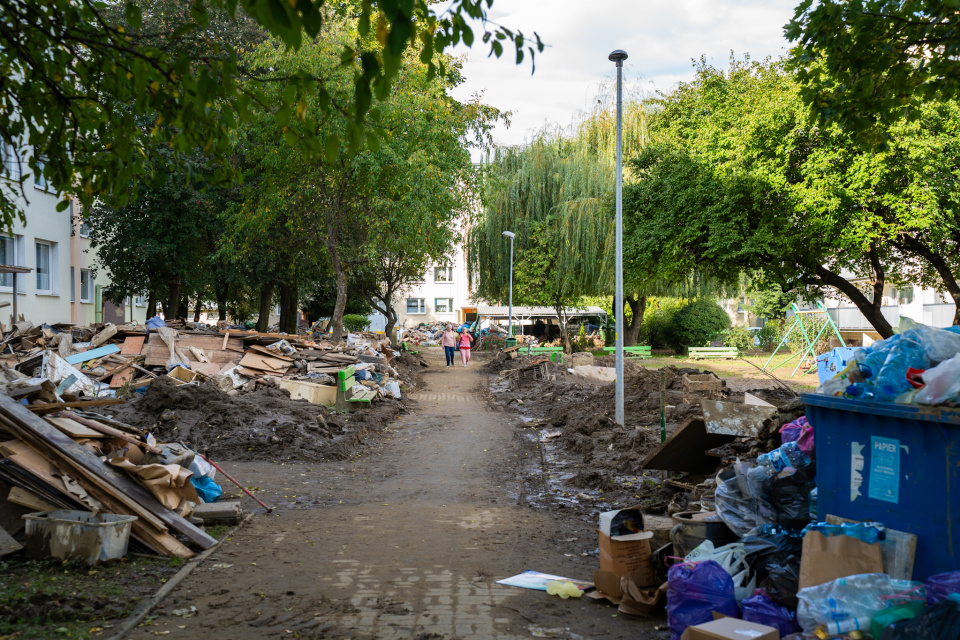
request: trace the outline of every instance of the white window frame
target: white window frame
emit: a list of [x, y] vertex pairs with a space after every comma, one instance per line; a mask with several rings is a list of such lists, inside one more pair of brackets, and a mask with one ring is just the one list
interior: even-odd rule
[[146, 296], [138, 295], [133, 298], [135, 307], [146, 307], [147, 303]]
[[37, 239], [34, 243], [35, 247], [34, 255], [35, 261], [37, 256], [37, 248], [40, 246], [46, 246], [48, 250], [48, 289], [41, 289], [39, 283], [40, 269], [39, 260], [35, 266], [35, 272], [36, 294], [54, 296], [58, 295], [58, 283], [57, 279], [58, 267], [57, 243], [55, 242]]
[[35, 163], [37, 164], [38, 168], [34, 176], [34, 188], [44, 191], [48, 191], [48, 184], [46, 179], [43, 174], [46, 163], [46, 161], [41, 154], [35, 154]]
[[[94, 302], [93, 292], [94, 288], [94, 280], [92, 270], [80, 268], [80, 302], [90, 304]], [[88, 296], [84, 298], [84, 291], [83, 282], [84, 274], [87, 274], [88, 278]]]
[[[425, 298], [406, 298], [406, 311], [407, 315], [422, 315], [426, 314], [426, 309]], [[411, 301], [418, 301], [418, 311], [411, 311]]]
[[[435, 312], [439, 314], [454, 314], [454, 298], [442, 297], [444, 298], [434, 298], [435, 306]], [[447, 304], [447, 309], [441, 309], [440, 302], [444, 300]]]
[[70, 303], [76, 303], [76, 282], [75, 267], [71, 265], [70, 270]]
[[0, 175], [12, 181], [19, 181], [21, 172], [20, 165], [17, 155], [17, 151], [14, 145], [3, 143], [0, 147], [0, 152], [2, 152], [2, 168], [0, 168]]
[[453, 267], [449, 265], [442, 266], [434, 266], [434, 282], [448, 284], [454, 282], [453, 273]]
[[[14, 234], [0, 234], [0, 237], [10, 240], [13, 246], [13, 259], [12, 266], [24, 266], [23, 261], [23, 247], [24, 239], [22, 235]], [[13, 274], [3, 274], [4, 278], [0, 278], [0, 292], [12, 293]], [[25, 293], [25, 274], [18, 274], [18, 285], [19, 293]], [[10, 285], [2, 285], [3, 279], [9, 279]]]

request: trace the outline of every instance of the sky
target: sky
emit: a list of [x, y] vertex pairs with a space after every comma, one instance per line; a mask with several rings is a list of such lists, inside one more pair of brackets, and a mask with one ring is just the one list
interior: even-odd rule
[[705, 56], [714, 67], [726, 67], [732, 50], [739, 59], [748, 54], [754, 59], [784, 55], [789, 47], [783, 36], [783, 27], [792, 17], [798, 0], [495, 0], [489, 19], [506, 27], [523, 31], [529, 37], [535, 30], [548, 47], [536, 56], [536, 69], [532, 76], [529, 59], [516, 66], [513, 50], [507, 50], [502, 58], [487, 57], [488, 49], [477, 39], [472, 49], [460, 47], [453, 53], [466, 56], [464, 71], [466, 82], [455, 89], [453, 96], [463, 101], [480, 92], [485, 103], [513, 113], [510, 128], [500, 124], [493, 134], [498, 144], [513, 145], [522, 143], [533, 132], [552, 122], [568, 126], [578, 111], [588, 110], [603, 83], [615, 80], [615, 65], [606, 58], [615, 49], [625, 50], [629, 56], [623, 66], [626, 86], [640, 92], [668, 91], [679, 82], [693, 79], [692, 60]]

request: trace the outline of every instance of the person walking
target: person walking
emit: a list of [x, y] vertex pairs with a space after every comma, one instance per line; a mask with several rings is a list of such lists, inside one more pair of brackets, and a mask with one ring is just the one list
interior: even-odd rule
[[458, 338], [457, 334], [453, 330], [452, 325], [447, 324], [441, 338], [441, 344], [444, 348], [446, 359], [446, 366], [453, 366], [455, 361], [455, 357], [454, 353]]
[[466, 327], [462, 327], [459, 339], [459, 345], [463, 367], [467, 367], [470, 357], [471, 346], [473, 342], [473, 336], [468, 332]]

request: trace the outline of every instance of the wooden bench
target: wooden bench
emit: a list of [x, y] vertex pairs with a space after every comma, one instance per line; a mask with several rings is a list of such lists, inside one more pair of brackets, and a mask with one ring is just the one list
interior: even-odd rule
[[553, 362], [563, 363], [564, 354], [563, 347], [528, 347], [528, 355], [544, 353], [548, 355], [549, 359]]
[[[630, 357], [644, 359], [652, 358], [651, 346], [624, 346], [623, 349], [625, 357]], [[603, 351], [610, 353], [614, 353], [617, 347], [613, 346], [614, 347], [603, 347]]]
[[368, 389], [355, 395], [353, 388], [356, 382], [355, 373], [355, 368], [351, 366], [344, 369], [339, 370], [337, 376], [337, 394], [335, 407], [337, 411], [344, 412], [350, 411], [351, 405], [362, 404], [370, 404], [372, 400], [378, 397], [378, 392], [373, 389]]
[[739, 350], [735, 347], [688, 347], [688, 357], [694, 360], [708, 358], [721, 358], [734, 359], [739, 357]]

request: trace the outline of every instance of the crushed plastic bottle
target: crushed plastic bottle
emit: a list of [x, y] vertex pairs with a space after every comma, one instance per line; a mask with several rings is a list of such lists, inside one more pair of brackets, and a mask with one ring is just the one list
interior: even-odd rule
[[549, 595], [556, 595], [563, 599], [567, 599], [571, 597], [578, 598], [582, 597], [582, 592], [578, 586], [571, 582], [565, 581], [551, 580], [546, 583], [546, 590]]
[[770, 469], [775, 473], [782, 471], [788, 467], [799, 468], [810, 463], [810, 458], [801, 450], [796, 442], [788, 442], [769, 452], [758, 456], [757, 463]]
[[830, 524], [823, 522], [813, 522], [805, 527], [802, 531], [803, 535], [811, 531], [816, 531], [827, 537], [831, 537], [841, 535], [845, 535], [857, 538], [868, 543], [875, 543], [885, 539], [885, 527], [881, 523], [873, 522]]
[[812, 521], [816, 522], [818, 518], [818, 509], [817, 504], [818, 490], [816, 486], [810, 491], [808, 500], [809, 506], [809, 515]]
[[907, 378], [907, 370], [911, 368], [918, 369], [928, 369], [931, 363], [921, 343], [920, 336], [916, 329], [911, 329], [895, 337], [901, 338], [895, 341], [891, 340], [893, 344], [874, 382], [875, 390], [875, 400], [883, 402], [891, 402], [899, 396], [912, 390], [913, 386]]

